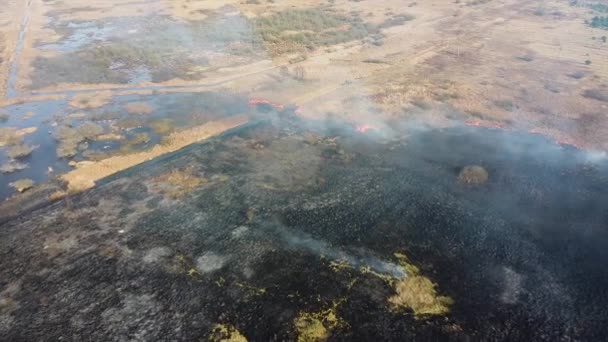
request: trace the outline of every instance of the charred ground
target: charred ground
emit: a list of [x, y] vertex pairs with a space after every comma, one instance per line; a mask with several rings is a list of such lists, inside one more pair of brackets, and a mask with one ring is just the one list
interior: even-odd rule
[[[418, 131], [405, 140], [387, 140], [373, 134], [361, 134], [343, 126], [325, 123], [322, 130], [299, 122], [251, 125], [113, 176], [98, 187], [4, 224], [0, 230], [0, 332], [11, 341], [52, 340], [189, 340], [206, 339], [216, 327], [233, 327], [250, 341], [289, 340], [304, 336], [296, 321], [320, 322], [328, 340], [526, 339], [531, 340], [554, 340], [565, 337], [593, 341], [606, 336], [607, 305], [606, 242], [608, 165], [580, 151], [556, 145], [539, 136], [472, 127]], [[447, 315], [416, 316], [411, 310], [393, 310], [386, 299], [394, 294], [387, 265], [397, 264], [396, 253], [404, 253], [436, 286], [437, 292], [454, 300]], [[467, 165], [481, 165], [490, 176], [484, 184], [468, 185], [458, 182], [458, 173]]]

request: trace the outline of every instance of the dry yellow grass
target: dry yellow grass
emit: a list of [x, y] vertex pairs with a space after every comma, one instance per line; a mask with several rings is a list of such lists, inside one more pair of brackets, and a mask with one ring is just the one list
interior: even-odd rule
[[30, 179], [21, 179], [16, 181], [9, 183], [9, 186], [13, 187], [16, 190], [21, 193], [26, 191], [33, 187], [34, 185], [34, 181]]
[[112, 96], [112, 91], [98, 91], [100, 92], [78, 94], [74, 96], [70, 99], [69, 104], [71, 107], [83, 109], [88, 109], [97, 108], [102, 106], [111, 102]]
[[61, 199], [65, 197], [68, 194], [64, 191], [58, 190], [56, 191], [55, 191], [48, 196], [49, 201], [56, 201]]
[[148, 114], [152, 112], [153, 108], [148, 104], [144, 102], [132, 102], [123, 106], [124, 110], [129, 113], [132, 114]]
[[341, 301], [337, 302], [334, 302], [331, 307], [313, 313], [305, 312], [300, 312], [294, 321], [294, 325], [296, 330], [298, 342], [318, 342], [327, 340], [332, 330], [345, 326], [347, 323], [340, 318], [336, 312], [337, 308]]
[[157, 190], [170, 198], [175, 199], [179, 198], [194, 190], [204, 183], [205, 179], [195, 175], [188, 171], [178, 170], [172, 170], [153, 179], [152, 184]]
[[432, 315], [442, 315], [449, 312], [449, 306], [454, 302], [450, 297], [437, 295], [436, 286], [430, 279], [421, 275], [419, 270], [416, 266], [411, 264], [405, 255], [397, 252], [395, 255], [399, 260], [400, 265], [405, 270], [406, 276], [402, 279], [398, 280], [393, 283], [393, 287], [396, 293], [387, 300], [395, 311], [401, 311], [405, 309], [409, 309], [413, 311], [416, 318], [420, 318]]
[[412, 310], [417, 317], [428, 315], [441, 315], [449, 312], [449, 307], [453, 302], [451, 298], [437, 295], [434, 283], [429, 279], [425, 277], [417, 275], [408, 275], [406, 278], [395, 283], [395, 288], [396, 294], [388, 299], [389, 302], [395, 309], [400, 310], [404, 308], [408, 308]]

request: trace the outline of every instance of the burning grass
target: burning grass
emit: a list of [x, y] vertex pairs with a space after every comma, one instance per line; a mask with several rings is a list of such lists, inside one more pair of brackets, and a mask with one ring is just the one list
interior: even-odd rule
[[10, 147], [7, 151], [7, 155], [12, 159], [15, 159], [24, 158], [30, 155], [36, 147], [25, 144], [18, 144], [20, 145], [15, 145]]
[[458, 176], [458, 180], [461, 184], [470, 185], [479, 185], [483, 184], [487, 181], [489, 176], [487, 171], [483, 167], [476, 165], [472, 165], [468, 166], [465, 166], [461, 171]]

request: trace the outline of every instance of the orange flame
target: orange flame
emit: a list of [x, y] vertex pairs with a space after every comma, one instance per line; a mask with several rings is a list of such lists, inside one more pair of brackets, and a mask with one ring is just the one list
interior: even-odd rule
[[294, 114], [298, 115], [302, 115], [302, 110], [300, 106], [296, 106], [296, 109], [294, 110]]
[[376, 129], [370, 125], [366, 124], [362, 124], [364, 125], [357, 125], [355, 130], [361, 133], [365, 133], [371, 130]]
[[249, 101], [249, 105], [258, 105], [260, 104], [269, 105], [273, 107], [278, 110], [282, 110], [284, 109], [284, 105], [276, 103], [271, 102], [267, 100], [261, 99], [250, 99]]
[[[584, 150], [584, 144], [578, 142], [571, 138], [565, 137], [557, 138], [537, 128], [529, 129], [527, 133], [541, 135], [548, 138], [556, 144], [562, 146], [566, 145], [574, 147], [581, 150]], [[501, 125], [493, 123], [488, 123], [477, 121], [464, 123], [469, 126], [482, 127], [493, 129], [509, 129]]]
[[502, 125], [494, 123], [489, 123], [478, 121], [473, 121], [469, 122], [465, 122], [465, 124], [469, 126], [482, 127], [493, 129], [504, 129], [504, 127]]

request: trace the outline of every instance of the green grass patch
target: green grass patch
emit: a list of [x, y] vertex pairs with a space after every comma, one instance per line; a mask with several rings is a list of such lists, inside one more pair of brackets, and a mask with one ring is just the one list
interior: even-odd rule
[[279, 55], [284, 53], [299, 52], [307, 50], [313, 50], [320, 46], [328, 46], [360, 39], [379, 31], [378, 27], [363, 22], [361, 18], [356, 15], [342, 15], [325, 9], [293, 9], [254, 19], [253, 24], [256, 33], [264, 43], [272, 55]]

